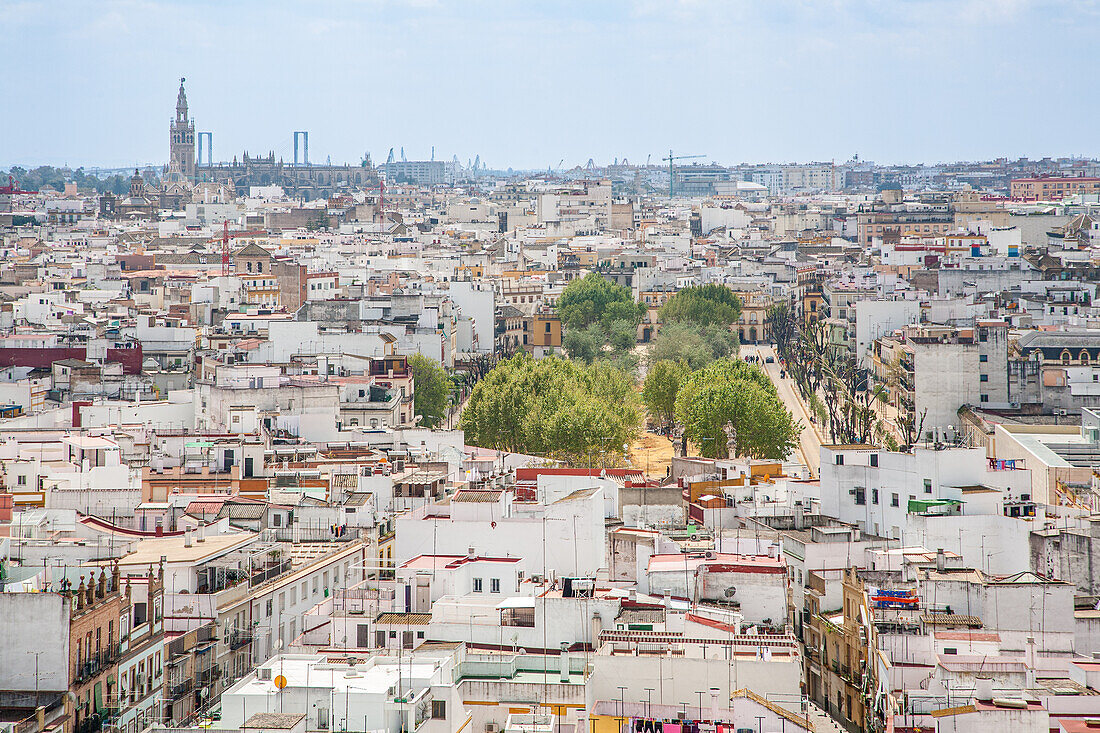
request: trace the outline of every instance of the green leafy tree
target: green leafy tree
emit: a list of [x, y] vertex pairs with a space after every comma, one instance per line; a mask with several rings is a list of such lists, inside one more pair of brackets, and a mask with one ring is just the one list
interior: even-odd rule
[[685, 322], [702, 326], [720, 326], [728, 328], [737, 322], [740, 317], [742, 305], [739, 297], [728, 286], [717, 284], [710, 284], [684, 288], [671, 297], [657, 312], [662, 323]]
[[606, 341], [606, 336], [600, 324], [594, 323], [583, 329], [567, 329], [563, 334], [563, 348], [572, 359], [591, 365], [600, 354]]
[[634, 347], [637, 341], [637, 323], [627, 320], [613, 320], [607, 326], [607, 340], [613, 351], [619, 352], [629, 350]]
[[[732, 453], [760, 459], [781, 460], [787, 457], [796, 445], [800, 428], [779, 398], [774, 385], [759, 367], [744, 362], [723, 359], [689, 376], [680, 388], [676, 399], [675, 414], [687, 437], [707, 457], [727, 457]], [[732, 441], [726, 434], [727, 424], [733, 427]]]
[[417, 352], [408, 361], [413, 380], [413, 406], [414, 414], [421, 416], [421, 425], [427, 427], [436, 427], [443, 421], [452, 384], [446, 372], [439, 363]]
[[[40, 166], [30, 169], [15, 165], [6, 171], [0, 171], [0, 185], [6, 185], [9, 175], [19, 183], [20, 187], [26, 190], [39, 190], [50, 188], [61, 192], [67, 182], [75, 183], [82, 190], [93, 190], [98, 193], [110, 192], [120, 196], [129, 192], [130, 176], [117, 174], [104, 178], [88, 174], [81, 167], [74, 170], [67, 168], [55, 168], [51, 166]], [[148, 187], [153, 190], [161, 186], [159, 177], [154, 169], [148, 168], [141, 172]]]
[[717, 359], [725, 358], [734, 354], [738, 346], [736, 336], [726, 328], [718, 326], [700, 326], [687, 323], [673, 323], [662, 326], [651, 344], [648, 353], [648, 363], [653, 364], [662, 360], [686, 363], [691, 370], [700, 369]]
[[587, 365], [554, 357], [536, 360], [522, 354], [499, 363], [474, 388], [461, 419], [466, 441], [473, 445], [560, 458], [581, 465], [601, 457], [621, 454], [623, 445], [632, 441], [638, 434], [641, 414], [640, 402], [632, 379], [621, 370], [601, 362]]
[[654, 363], [647, 372], [643, 385], [642, 392], [643, 401], [652, 417], [664, 424], [670, 423], [675, 418], [675, 409], [676, 397], [682, 383], [690, 373], [686, 363], [667, 360], [661, 360]]
[[594, 272], [582, 278], [575, 279], [566, 286], [557, 302], [558, 315], [565, 327], [577, 329], [584, 328], [597, 321], [608, 323], [617, 320], [628, 320], [637, 325], [646, 311], [644, 305], [635, 302], [629, 288], [611, 282]]

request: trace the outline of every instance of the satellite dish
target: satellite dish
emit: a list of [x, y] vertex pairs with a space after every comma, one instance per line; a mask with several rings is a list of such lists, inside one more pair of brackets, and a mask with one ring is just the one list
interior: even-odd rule
[[727, 598], [733, 597], [736, 593], [736, 587], [730, 586], [725, 589], [724, 594]]

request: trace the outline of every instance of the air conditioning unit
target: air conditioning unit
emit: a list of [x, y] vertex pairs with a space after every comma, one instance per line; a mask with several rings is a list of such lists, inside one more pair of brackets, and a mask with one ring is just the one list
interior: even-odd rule
[[268, 680], [268, 681], [272, 679], [272, 672], [271, 668], [266, 668], [262, 667], [257, 670], [257, 675], [258, 679], [263, 680]]
[[491, 722], [487, 722], [485, 725], [485, 729], [486, 733], [497, 733], [500, 729], [499, 723]]

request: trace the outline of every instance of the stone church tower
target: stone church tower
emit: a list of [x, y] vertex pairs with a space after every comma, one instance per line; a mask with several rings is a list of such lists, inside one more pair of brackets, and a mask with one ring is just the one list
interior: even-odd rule
[[184, 176], [190, 181], [194, 181], [196, 172], [195, 165], [196, 152], [195, 147], [195, 128], [194, 121], [188, 118], [187, 100], [184, 88], [184, 80], [182, 77], [177, 100], [176, 115], [170, 127], [170, 164], [175, 163]]

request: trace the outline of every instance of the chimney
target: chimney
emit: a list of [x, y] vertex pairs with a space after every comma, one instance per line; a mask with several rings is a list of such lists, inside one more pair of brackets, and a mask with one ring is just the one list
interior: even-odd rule
[[778, 556], [778, 546], [775, 542], [768, 545], [767, 553], [769, 558], [776, 559]]
[[666, 611], [671, 608], [671, 595], [670, 591], [666, 589], [663, 594], [663, 600], [662, 604]]
[[591, 634], [590, 639], [594, 649], [599, 644], [599, 637], [603, 629], [602, 619], [601, 615], [598, 611], [593, 613], [591, 620]]
[[993, 699], [992, 678], [985, 676], [980, 676], [976, 678], [974, 694], [974, 699], [978, 701], [990, 701]]
[[467, 555], [467, 559], [471, 560], [475, 559], [477, 555], [475, 547], [468, 547]]
[[46, 710], [45, 706], [38, 706], [35, 711], [36, 723], [36, 729], [40, 732], [44, 730], [45, 726], [45, 714]]
[[936, 555], [936, 567], [937, 571], [942, 572], [945, 570], [946, 564], [946, 559], [945, 552], [943, 548], [938, 548]]
[[205, 526], [200, 523], [197, 526], [196, 531], [196, 535], [195, 540], [198, 542], [204, 542], [205, 538]]
[[560, 681], [564, 683], [569, 681], [570, 671], [570, 656], [565, 642], [560, 643], [560, 654], [559, 658], [560, 662]]
[[795, 503], [793, 510], [793, 529], [798, 530], [804, 529], [805, 521], [805, 512], [803, 504], [800, 501]]
[[1035, 684], [1036, 644], [1034, 636], [1028, 636], [1026, 642], [1026, 655], [1025, 662], [1027, 667], [1025, 671], [1026, 680], [1025, 684], [1027, 689], [1034, 688]]
[[184, 533], [184, 548], [192, 548], [192, 536], [190, 528], [185, 528]]
[[710, 721], [718, 721], [718, 707], [719, 689], [713, 686], [710, 690]]

